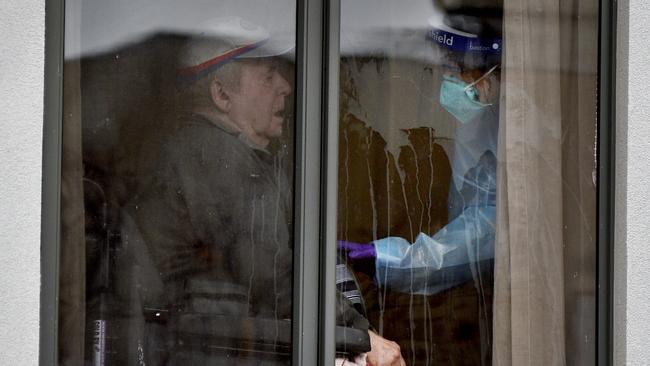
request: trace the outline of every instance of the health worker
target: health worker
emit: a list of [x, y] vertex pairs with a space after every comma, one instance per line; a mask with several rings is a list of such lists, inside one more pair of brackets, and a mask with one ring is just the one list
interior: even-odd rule
[[451, 158], [452, 175], [448, 200], [449, 223], [432, 236], [420, 232], [413, 244], [401, 237], [388, 237], [369, 243], [338, 242], [338, 248], [346, 252], [350, 260], [375, 259], [375, 282], [380, 286], [407, 293], [431, 295], [478, 277], [493, 262], [496, 212], [496, 160], [499, 114], [499, 84], [502, 43], [500, 36], [500, 25], [494, 27], [478, 18], [462, 15], [448, 15], [444, 19], [434, 18], [429, 20], [430, 27], [427, 37], [444, 69], [440, 84], [440, 96], [438, 101], [443, 109], [453, 117], [455, 125]]

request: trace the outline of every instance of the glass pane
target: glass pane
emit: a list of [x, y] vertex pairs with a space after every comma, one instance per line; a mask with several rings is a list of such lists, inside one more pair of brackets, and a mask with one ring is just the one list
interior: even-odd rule
[[405, 2], [382, 0], [341, 0], [338, 181], [338, 288], [369, 322], [370, 348], [350, 350], [353, 340], [337, 346], [337, 357], [363, 364], [363, 356], [373, 365], [438, 365], [542, 364], [594, 365], [595, 350], [596, 219], [595, 142], [597, 99], [598, 2], [571, 0], [420, 0]]
[[296, 4], [292, 1], [162, 1], [134, 0], [128, 1], [66, 0], [61, 250], [59, 322], [59, 361], [61, 365], [287, 365], [291, 362], [294, 136], [295, 30]]

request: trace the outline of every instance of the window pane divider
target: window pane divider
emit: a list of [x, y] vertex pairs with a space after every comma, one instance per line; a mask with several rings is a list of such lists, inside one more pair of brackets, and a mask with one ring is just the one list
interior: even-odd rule
[[617, 2], [609, 0], [600, 0], [599, 19], [599, 38], [598, 107], [598, 128], [597, 132], [598, 140], [597, 152], [598, 156], [597, 213], [597, 277], [596, 362], [599, 366], [614, 365], [613, 332], [613, 290], [614, 229], [615, 169], [614, 165], [615, 159], [615, 138], [616, 94], [615, 90], [616, 70], [616, 12]]
[[292, 365], [317, 365], [319, 346], [320, 297], [319, 288], [321, 255], [320, 251], [321, 231], [320, 223], [321, 217], [320, 203], [321, 191], [321, 149], [322, 137], [321, 124], [323, 113], [323, 0], [301, 0], [297, 5], [296, 54], [296, 107], [295, 206], [294, 259], [292, 358]]
[[324, 192], [321, 207], [324, 211], [322, 223], [323, 233], [321, 271], [322, 275], [321, 284], [321, 338], [321, 365], [326, 366], [334, 365], [335, 359], [336, 283], [336, 250], [338, 191], [338, 141], [339, 119], [339, 105], [340, 23], [340, 0], [331, 0], [326, 2], [325, 15], [325, 35], [323, 49], [327, 52], [324, 56], [324, 68], [323, 85], [325, 98], [324, 103], [323, 150], [323, 182]]

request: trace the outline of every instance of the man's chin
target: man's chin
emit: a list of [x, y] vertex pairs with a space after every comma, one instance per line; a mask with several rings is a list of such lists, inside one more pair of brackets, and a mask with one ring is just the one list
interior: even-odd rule
[[284, 120], [282, 119], [278, 121], [274, 121], [269, 130], [269, 136], [275, 138], [281, 137], [283, 132], [283, 128]]
[[269, 133], [269, 137], [272, 138], [280, 138], [282, 135], [282, 129], [278, 129], [280, 130], [274, 130]]

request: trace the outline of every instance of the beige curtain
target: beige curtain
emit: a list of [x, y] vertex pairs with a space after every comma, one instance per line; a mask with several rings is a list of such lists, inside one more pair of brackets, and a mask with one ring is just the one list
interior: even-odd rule
[[593, 276], [595, 265], [595, 188], [592, 180], [596, 98], [595, 71], [597, 28], [588, 20], [595, 1], [533, 0], [504, 0], [504, 50], [499, 147], [497, 237], [496, 241], [493, 364], [498, 366], [517, 365], [545, 365], [588, 364], [593, 350], [593, 310]]

